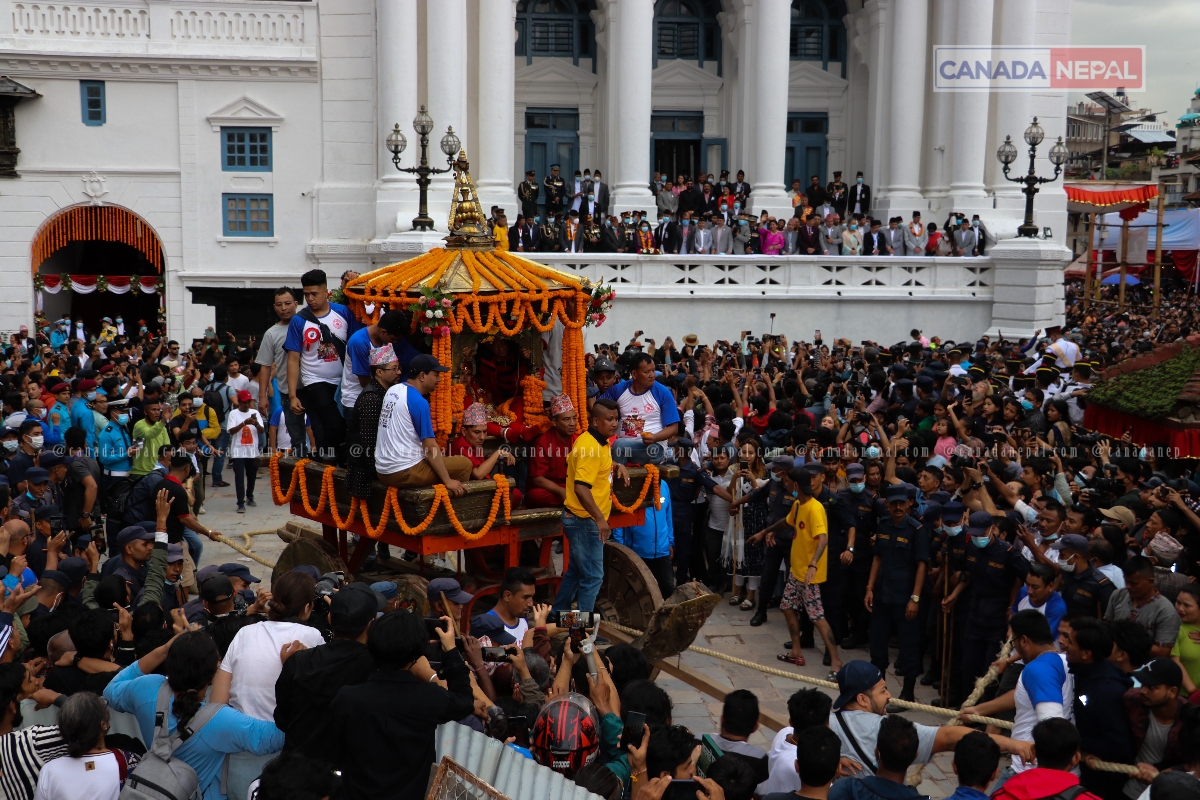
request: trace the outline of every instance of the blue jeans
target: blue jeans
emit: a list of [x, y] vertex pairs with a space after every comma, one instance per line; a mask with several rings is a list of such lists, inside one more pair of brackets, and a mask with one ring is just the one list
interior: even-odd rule
[[185, 528], [183, 532], [184, 539], [193, 563], [199, 568], [200, 561], [203, 549], [203, 545], [200, 535], [190, 529]]
[[212, 461], [212, 469], [210, 473], [213, 487], [222, 482], [222, 474], [226, 459], [225, 453], [228, 449], [230, 444], [230, 436], [227, 430], [223, 429], [216, 439], [213, 441], [212, 446], [216, 452]]
[[662, 465], [668, 460], [669, 451], [665, 442], [658, 442], [648, 445], [639, 437], [621, 437], [616, 440], [612, 447], [612, 457], [615, 464], [649, 464]]
[[600, 539], [596, 522], [590, 518], [579, 518], [564, 507], [563, 514], [563, 528], [569, 544], [569, 561], [567, 569], [562, 578], [554, 606], [555, 610], [569, 610], [572, 599], [577, 600], [578, 609], [582, 611], [592, 611], [602, 582], [604, 570], [603, 559], [603, 543]]

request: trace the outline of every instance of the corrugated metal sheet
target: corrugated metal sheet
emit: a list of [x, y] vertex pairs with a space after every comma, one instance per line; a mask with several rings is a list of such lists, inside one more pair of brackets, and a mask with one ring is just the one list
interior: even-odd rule
[[604, 800], [551, 769], [544, 767], [501, 742], [473, 729], [455, 722], [440, 725], [436, 732], [436, 756], [438, 760], [447, 755], [459, 764], [513, 800]]

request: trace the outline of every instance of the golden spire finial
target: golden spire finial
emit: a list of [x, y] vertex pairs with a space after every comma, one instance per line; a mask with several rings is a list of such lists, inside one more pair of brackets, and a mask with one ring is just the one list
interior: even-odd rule
[[482, 210], [474, 184], [469, 173], [469, 163], [464, 148], [453, 165], [455, 176], [455, 182], [448, 222], [450, 233], [445, 239], [450, 249], [462, 249], [491, 250], [495, 248], [495, 240], [487, 224], [486, 216]]

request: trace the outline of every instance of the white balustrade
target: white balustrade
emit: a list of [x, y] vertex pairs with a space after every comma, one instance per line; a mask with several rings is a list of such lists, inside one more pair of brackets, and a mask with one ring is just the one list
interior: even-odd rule
[[170, 37], [172, 41], [229, 44], [247, 43], [258, 44], [270, 44], [277, 43], [297, 45], [305, 43], [305, 19], [301, 12], [241, 11], [208, 8], [203, 9], [178, 9], [172, 13], [170, 23]]
[[97, 6], [46, 3], [13, 3], [12, 8], [12, 33], [18, 37], [59, 38], [82, 40], [142, 40], [150, 38], [150, 13], [145, 3], [123, 4], [105, 4]]

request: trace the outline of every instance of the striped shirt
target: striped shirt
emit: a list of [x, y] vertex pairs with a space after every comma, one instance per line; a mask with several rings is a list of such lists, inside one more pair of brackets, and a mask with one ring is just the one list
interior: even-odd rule
[[33, 726], [0, 736], [0, 790], [6, 800], [33, 800], [40, 772], [47, 762], [67, 755], [67, 744], [60, 732], [59, 726]]

